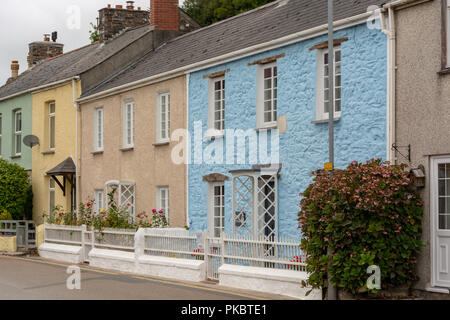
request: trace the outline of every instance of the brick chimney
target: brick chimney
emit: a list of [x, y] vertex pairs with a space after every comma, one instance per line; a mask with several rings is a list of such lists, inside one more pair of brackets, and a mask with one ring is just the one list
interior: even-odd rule
[[20, 67], [18, 61], [12, 61], [11, 68], [11, 77], [13, 80], [17, 78], [19, 74], [19, 69]]
[[64, 45], [60, 43], [50, 41], [50, 35], [45, 33], [44, 37], [44, 41], [40, 41], [34, 42], [29, 44], [29, 52], [27, 60], [28, 60], [28, 67], [30, 68], [39, 62], [48, 58], [54, 57], [63, 54], [63, 49]]
[[151, 0], [150, 7], [150, 25], [155, 26], [155, 30], [179, 31], [180, 21], [178, 2], [178, 0]]
[[117, 5], [113, 9], [109, 3], [107, 7], [99, 10], [99, 28], [98, 26], [100, 42], [103, 42], [113, 38], [122, 31], [128, 28], [131, 28], [149, 24], [149, 15], [147, 11], [143, 11], [139, 6], [136, 10], [134, 6], [134, 1], [127, 1], [126, 7], [124, 9], [122, 5]]

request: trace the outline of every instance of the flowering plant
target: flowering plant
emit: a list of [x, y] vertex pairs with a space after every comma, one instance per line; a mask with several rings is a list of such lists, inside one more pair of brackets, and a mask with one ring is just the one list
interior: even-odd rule
[[[418, 278], [415, 272], [416, 258], [423, 245], [421, 241], [421, 223], [423, 211], [423, 202], [414, 192], [411, 186], [408, 173], [403, 165], [390, 165], [379, 160], [373, 160], [364, 164], [353, 162], [344, 170], [336, 170], [333, 175], [321, 170], [315, 172], [314, 182], [304, 192], [300, 205], [299, 222], [303, 237], [301, 246], [308, 257], [307, 270], [311, 275], [306, 283], [313, 288], [327, 287], [327, 271], [331, 273], [331, 281], [335, 286], [353, 294], [366, 292], [367, 268], [372, 265], [380, 266], [382, 290], [410, 284]], [[331, 258], [327, 253], [328, 248], [332, 253]]]

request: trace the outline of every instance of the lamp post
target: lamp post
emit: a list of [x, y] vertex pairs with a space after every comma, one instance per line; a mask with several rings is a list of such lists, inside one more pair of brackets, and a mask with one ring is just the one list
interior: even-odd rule
[[[334, 97], [335, 94], [334, 89], [334, 66], [335, 62], [334, 53], [334, 28], [333, 24], [334, 20], [334, 15], [333, 0], [328, 0], [328, 55], [329, 91], [329, 102], [328, 106], [329, 116], [329, 161], [332, 166], [331, 175], [333, 175], [334, 167], [334, 104], [335, 106]], [[331, 275], [329, 270], [328, 273], [328, 300], [337, 300], [337, 292], [336, 288], [332, 285], [331, 280]], [[328, 253], [331, 259], [332, 254], [331, 250], [329, 248]], [[329, 268], [330, 268], [331, 263], [330, 261]]]

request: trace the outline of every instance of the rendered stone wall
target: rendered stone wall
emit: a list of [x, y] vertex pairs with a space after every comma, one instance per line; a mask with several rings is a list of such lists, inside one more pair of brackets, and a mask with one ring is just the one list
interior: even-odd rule
[[[284, 53], [286, 57], [278, 59], [278, 116], [287, 116], [287, 133], [280, 135], [280, 160], [282, 167], [278, 190], [279, 210], [278, 219], [279, 233], [291, 236], [300, 236], [297, 220], [300, 198], [299, 194], [312, 182], [311, 171], [322, 168], [324, 163], [328, 161], [328, 124], [311, 124], [316, 118], [316, 72], [317, 52], [309, 49], [319, 43], [326, 41], [327, 37], [323, 35], [281, 48], [204, 70], [191, 74], [189, 92], [189, 131], [193, 137], [195, 121], [202, 121], [203, 133], [207, 131], [208, 115], [208, 79], [203, 79], [204, 75], [229, 69], [225, 76], [226, 80], [226, 128], [249, 130], [256, 128], [257, 78], [257, 66], [247, 66], [252, 62]], [[348, 37], [348, 41], [342, 43], [342, 112], [341, 119], [335, 123], [335, 147], [336, 166], [342, 168], [354, 160], [365, 161], [374, 158], [386, 159], [387, 147], [386, 120], [387, 84], [387, 46], [386, 37], [381, 31], [367, 28], [366, 23], [335, 32], [337, 38]], [[192, 163], [189, 167], [189, 218], [192, 230], [205, 230], [207, 226], [207, 185], [201, 178], [209, 173], [221, 173], [232, 177], [228, 170], [252, 168], [250, 164], [242, 165], [210, 165]], [[231, 233], [232, 209], [232, 180], [225, 182], [225, 230]], [[211, 142], [203, 140], [203, 149]], [[194, 137], [191, 142], [194, 146]]]

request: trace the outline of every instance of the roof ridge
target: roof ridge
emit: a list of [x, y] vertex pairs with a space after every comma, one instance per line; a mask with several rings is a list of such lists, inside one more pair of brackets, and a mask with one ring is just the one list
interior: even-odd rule
[[227, 22], [255, 12], [267, 8], [265, 7], [275, 6], [275, 4], [277, 4], [282, 1], [287, 1], [285, 0], [275, 0], [277, 1], [270, 2], [266, 4], [239, 14], [220, 21], [216, 22], [212, 24], [201, 28], [190, 32], [167, 41], [169, 43], [177, 40], [200, 32], [222, 24]]
[[85, 45], [81, 47], [74, 49], [65, 53], [52, 57], [46, 59], [42, 62], [48, 61], [51, 61], [63, 56], [65, 56], [79, 51], [88, 47], [100, 43], [97, 41], [90, 44], [86, 45]]

